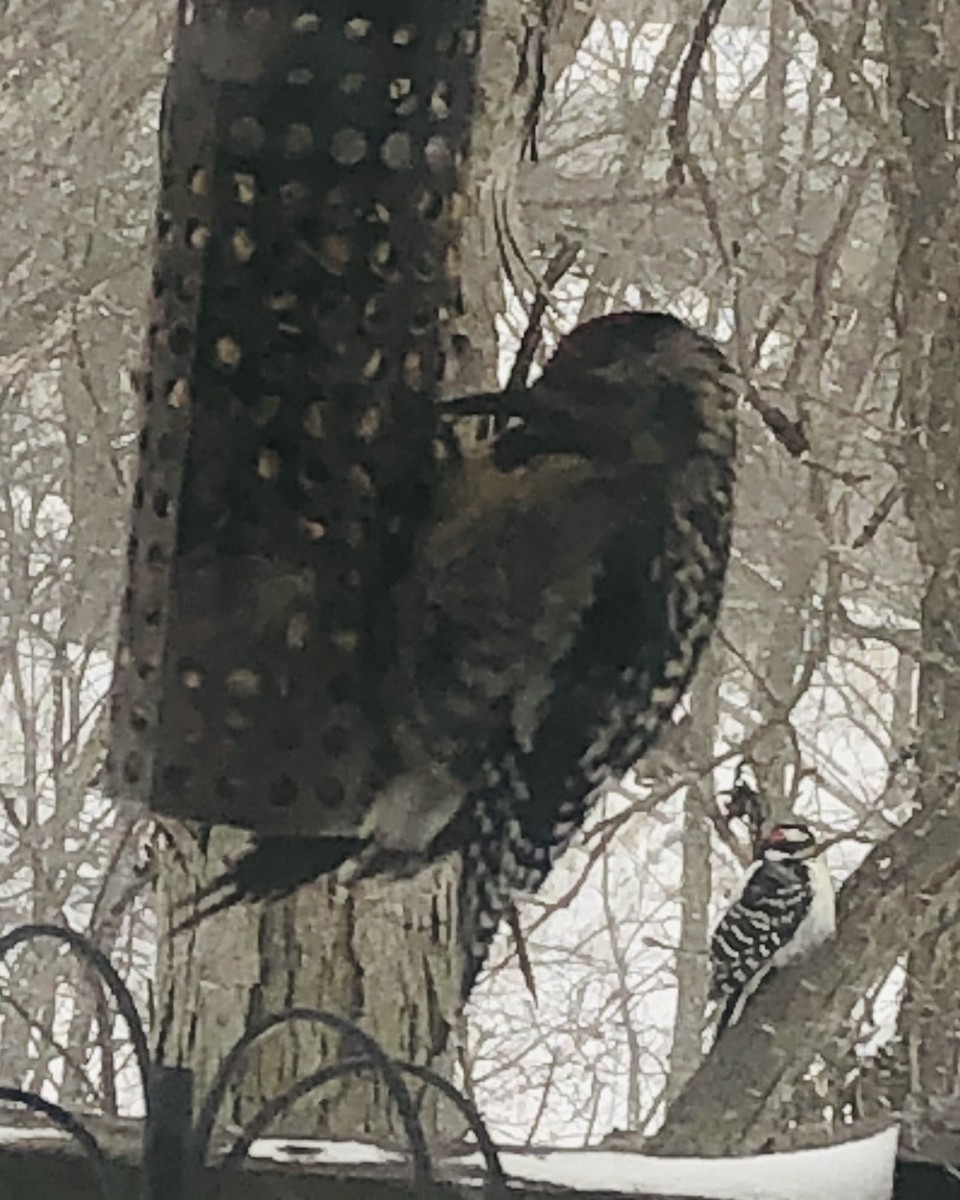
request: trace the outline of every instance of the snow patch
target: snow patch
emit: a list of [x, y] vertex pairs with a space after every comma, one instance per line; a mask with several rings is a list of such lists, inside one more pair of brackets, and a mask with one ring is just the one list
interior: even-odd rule
[[[541, 1153], [501, 1153], [504, 1172], [513, 1180], [559, 1186], [576, 1190], [617, 1192], [626, 1196], [653, 1192], [669, 1196], [694, 1196], [708, 1200], [891, 1200], [899, 1130], [892, 1127], [873, 1136], [823, 1148], [740, 1158], [708, 1159], [651, 1157], [627, 1152], [546, 1150]], [[406, 1156], [358, 1141], [332, 1142], [306, 1139], [264, 1138], [252, 1144], [250, 1157], [284, 1163], [336, 1165], [381, 1165], [405, 1163]], [[0, 1126], [0, 1143], [62, 1139], [69, 1136], [53, 1126]], [[478, 1154], [438, 1163], [444, 1174], [455, 1177], [468, 1168], [475, 1184], [484, 1165], [482, 1157]]]
[[529, 1182], [549, 1183], [576, 1189], [619, 1192], [627, 1195], [647, 1192], [727, 1200], [891, 1200], [899, 1130], [892, 1128], [874, 1136], [830, 1147], [750, 1157], [717, 1159], [661, 1158], [617, 1152], [556, 1152], [534, 1157], [506, 1153], [501, 1157], [506, 1175]]
[[[713, 1159], [651, 1157], [625, 1152], [547, 1150], [541, 1153], [501, 1153], [501, 1161], [507, 1178], [580, 1190], [616, 1192], [625, 1195], [657, 1193], [667, 1196], [694, 1196], [708, 1200], [891, 1200], [899, 1130], [893, 1127], [873, 1136], [829, 1147], [749, 1157]], [[285, 1162], [337, 1164], [385, 1164], [403, 1161], [403, 1156], [360, 1142], [295, 1141], [290, 1139], [260, 1139], [252, 1145], [251, 1156]], [[484, 1163], [480, 1154], [437, 1164], [445, 1174], [456, 1177], [459, 1167], [482, 1171]]]
[[32, 1125], [14, 1126], [6, 1126], [0, 1125], [0, 1143], [14, 1143], [20, 1141], [29, 1141], [67, 1139], [71, 1136], [65, 1131], [53, 1126]]
[[355, 1141], [342, 1141], [332, 1142], [304, 1139], [276, 1138], [265, 1138], [254, 1141], [248, 1155], [253, 1158], [269, 1159], [279, 1162], [293, 1162], [332, 1165], [337, 1164], [379, 1164], [402, 1163], [406, 1161], [405, 1156], [399, 1153], [384, 1150], [374, 1145]]

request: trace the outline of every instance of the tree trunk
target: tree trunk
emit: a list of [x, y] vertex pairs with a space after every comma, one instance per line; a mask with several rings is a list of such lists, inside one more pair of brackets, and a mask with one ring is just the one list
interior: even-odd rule
[[[457, 945], [456, 880], [450, 866], [441, 866], [409, 882], [386, 885], [372, 882], [348, 891], [329, 880], [307, 888], [288, 900], [256, 910], [236, 908], [186, 934], [169, 936], [170, 918], [180, 916], [177, 904], [222, 868], [225, 843], [237, 840], [229, 831], [216, 831], [207, 854], [185, 837], [166, 856], [158, 902], [166, 915], [166, 933], [161, 936], [156, 976], [156, 1038], [165, 1063], [188, 1065], [197, 1073], [197, 1095], [204, 1094], [231, 1043], [263, 1016], [293, 1006], [319, 1007], [354, 1021], [397, 1057], [429, 1065], [445, 1077], [451, 1074], [453, 1046], [449, 1034], [460, 1007], [461, 963]], [[241, 1123], [292, 1082], [342, 1055], [358, 1053], [328, 1029], [302, 1021], [271, 1033], [253, 1048], [245, 1072], [232, 1083], [221, 1118]], [[282, 1121], [282, 1129], [302, 1135], [365, 1135], [388, 1142], [401, 1139], [401, 1128], [377, 1081], [361, 1075], [344, 1079], [303, 1101]], [[437, 1093], [428, 1093], [421, 1113], [428, 1128], [445, 1133], [462, 1132], [439, 1107]]]
[[[705, 1011], [709, 988], [708, 954], [709, 910], [712, 883], [710, 822], [707, 814], [715, 802], [711, 774], [706, 774], [700, 784], [689, 786], [684, 800], [683, 847], [680, 901], [680, 933], [676, 958], [677, 997], [672, 1041], [664, 1099], [668, 1106], [682, 1089], [701, 1061]], [[709, 763], [713, 756], [713, 744], [719, 713], [719, 677], [717, 650], [714, 646], [704, 653], [691, 693], [692, 727], [689, 749], [693, 761]]]
[[[957, 555], [960, 532], [960, 497], [956, 469], [960, 447], [960, 412], [957, 404], [956, 373], [960, 366], [960, 195], [951, 161], [954, 147], [948, 114], [957, 75], [945, 47], [960, 16], [960, 5], [911, 4], [888, 0], [885, 38], [892, 59], [891, 87], [904, 127], [907, 171], [891, 173], [891, 196], [900, 236], [898, 280], [899, 317], [904, 336], [901, 393], [906, 429], [903, 480], [908, 507], [916, 529], [919, 555], [930, 576], [923, 606], [918, 704], [920, 797], [925, 807], [935, 810], [952, 784], [960, 749], [960, 647], [954, 621], [960, 589]], [[960, 986], [960, 939], [951, 923], [941, 923], [910, 947], [907, 978], [898, 1024], [902, 1074], [909, 1082], [909, 1103], [914, 1109], [955, 1094], [960, 1080], [958, 993]]]

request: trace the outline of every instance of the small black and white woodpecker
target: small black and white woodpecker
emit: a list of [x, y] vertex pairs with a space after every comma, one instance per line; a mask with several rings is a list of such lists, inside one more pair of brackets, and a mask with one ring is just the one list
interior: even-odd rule
[[809, 952], [835, 933], [835, 890], [826, 864], [820, 856], [821, 848], [807, 825], [800, 823], [782, 823], [770, 830], [759, 842], [759, 855], [748, 871], [739, 897], [729, 908], [714, 930], [710, 950], [712, 973], [711, 998], [718, 1002], [717, 1036], [739, 1021], [747, 1001], [771, 972]]

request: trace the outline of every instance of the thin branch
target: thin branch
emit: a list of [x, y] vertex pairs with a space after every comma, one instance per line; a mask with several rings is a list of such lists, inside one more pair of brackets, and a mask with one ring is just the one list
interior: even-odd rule
[[63, 1061], [67, 1070], [75, 1076], [87, 1098], [93, 1100], [97, 1098], [97, 1090], [81, 1062], [75, 1058], [70, 1048], [60, 1043], [54, 1034], [52, 1024], [43, 1022], [35, 1016], [8, 991], [4, 990], [0, 998], [0, 1002], [7, 1005], [32, 1029], [37, 1033], [41, 1041], [54, 1051]]
[[885, 120], [875, 92], [860, 68], [834, 45], [831, 25], [823, 19], [803, 0], [791, 0], [792, 7], [816, 42], [820, 58], [832, 77], [832, 89], [851, 119], [873, 135], [878, 150], [882, 151], [886, 165], [904, 169], [910, 169], [901, 136], [893, 123]]
[[547, 90], [546, 58], [548, 37], [550, 27], [549, 0], [539, 0], [536, 22], [524, 19], [524, 37], [518, 52], [518, 70], [513, 92], [520, 92], [527, 85], [530, 73], [529, 56], [532, 49], [534, 64], [534, 83], [523, 120], [523, 135], [520, 152], [520, 162], [529, 154], [530, 163], [539, 163], [538, 136], [541, 114]]
[[710, 36], [722, 13], [726, 0], [709, 0], [695, 27], [686, 57], [681, 67], [667, 138], [673, 154], [668, 179], [675, 188], [683, 183], [685, 168], [691, 168], [691, 152], [689, 140], [689, 120], [693, 86], [699, 74]]
[[548, 263], [529, 310], [526, 327], [506, 386], [507, 390], [522, 388], [525, 384], [543, 336], [542, 322], [551, 298], [552, 291], [575, 263], [581, 249], [581, 243], [561, 240], [560, 245]]
[[516, 904], [512, 903], [506, 908], [505, 917], [513, 938], [514, 945], [516, 950], [519, 969], [535, 1006], [538, 1002], [538, 998], [534, 973], [528, 949], [526, 938], [521, 925], [519, 914]]
[[756, 387], [751, 385], [746, 389], [746, 398], [751, 407], [756, 411], [774, 437], [787, 451], [793, 458], [800, 458], [810, 453], [811, 447], [802, 421], [789, 418], [783, 411], [765, 400]]
[[864, 525], [861, 531], [852, 543], [852, 549], [861, 549], [874, 539], [880, 528], [902, 496], [902, 485], [898, 482], [890, 487]]

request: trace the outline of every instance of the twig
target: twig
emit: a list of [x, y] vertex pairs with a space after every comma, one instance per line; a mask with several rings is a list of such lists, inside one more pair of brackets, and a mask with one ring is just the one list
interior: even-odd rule
[[689, 114], [693, 86], [699, 73], [710, 36], [723, 11], [725, 0], [708, 0], [707, 5], [697, 22], [686, 57], [681, 67], [668, 135], [668, 140], [673, 155], [667, 178], [674, 190], [684, 182], [684, 167], [689, 168], [691, 156], [689, 140]]
[[515, 903], [511, 903], [507, 909], [505, 915], [516, 949], [519, 969], [535, 1006], [539, 1003], [535, 978], [526, 940], [521, 924], [518, 910]]
[[831, 26], [824, 20], [803, 0], [790, 0], [793, 9], [817, 44], [819, 56], [832, 77], [833, 83], [832, 89], [849, 116], [872, 134], [886, 161], [901, 170], [909, 168], [902, 137], [892, 122], [884, 118], [874, 90], [858, 65], [843, 55], [833, 43]]
[[873, 512], [852, 544], [852, 549], [860, 549], [867, 545], [874, 538], [902, 495], [902, 488], [899, 481], [890, 487]]
[[507, 390], [524, 387], [543, 335], [542, 321], [550, 300], [550, 293], [575, 263], [581, 249], [581, 243], [562, 240], [560, 245], [545, 268], [542, 282], [538, 287], [527, 317], [527, 324], [507, 384]]
[[756, 411], [775, 438], [793, 458], [800, 458], [810, 453], [810, 444], [802, 421], [789, 418], [782, 410], [767, 402], [761, 395], [755, 386], [750, 386], [746, 393], [746, 398], [751, 407]]
[[530, 162], [535, 164], [540, 160], [537, 139], [541, 112], [547, 89], [546, 54], [549, 26], [548, 0], [540, 0], [537, 24], [525, 22], [524, 37], [518, 53], [518, 71], [514, 86], [514, 93], [521, 91], [527, 83], [530, 72], [528, 58], [532, 42], [533, 46], [535, 76], [533, 88], [523, 120], [523, 138], [520, 151], [520, 161], [529, 152]]
[[853, 619], [845, 605], [841, 601], [836, 609], [839, 622], [839, 631], [846, 636], [860, 641], [871, 640], [883, 642], [897, 649], [900, 653], [915, 656], [919, 653], [921, 646], [919, 630], [879, 625], [867, 626]]
[[709, 229], [716, 245], [723, 267], [729, 271], [732, 267], [732, 262], [724, 241], [720, 218], [720, 210], [712, 191], [707, 177], [695, 156], [690, 151], [686, 163], [702, 205]]
[[849, 169], [847, 189], [832, 226], [819, 248], [815, 258], [810, 311], [802, 335], [797, 341], [783, 380], [784, 389], [789, 393], [796, 387], [807, 355], [813, 345], [819, 343], [822, 353], [825, 325], [830, 307], [829, 284], [839, 264], [841, 254], [848, 241], [851, 228], [865, 195], [877, 158], [876, 148], [871, 146], [856, 165]]
[[500, 267], [510, 287], [515, 293], [520, 294], [521, 289], [515, 277], [511, 260], [508, 250], [508, 242], [517, 254], [522, 266], [526, 265], [511, 233], [506, 208], [506, 200], [499, 202], [495, 192], [492, 197], [492, 220], [494, 235]]
[[121, 832], [109, 857], [99, 886], [94, 897], [88, 922], [88, 932], [94, 936], [98, 924], [108, 888], [118, 871], [121, 860], [127, 853], [130, 839], [136, 833], [141, 817], [130, 817], [118, 822]]
[[3, 1003], [7, 1005], [38, 1034], [42, 1041], [49, 1045], [64, 1062], [66, 1069], [70, 1071], [81, 1085], [87, 1099], [95, 1099], [97, 1090], [86, 1071], [81, 1061], [75, 1058], [70, 1048], [64, 1045], [55, 1037], [52, 1026], [44, 1023], [35, 1016], [8, 991], [4, 990], [0, 995]]
[[[70, 338], [81, 384], [97, 416], [99, 425], [103, 427], [105, 420], [104, 410], [99, 398], [81, 336], [80, 337], [78, 304], [74, 304], [71, 310]], [[111, 449], [108, 455], [108, 460], [116, 480], [119, 493], [124, 495], [128, 486], [116, 452]]]

